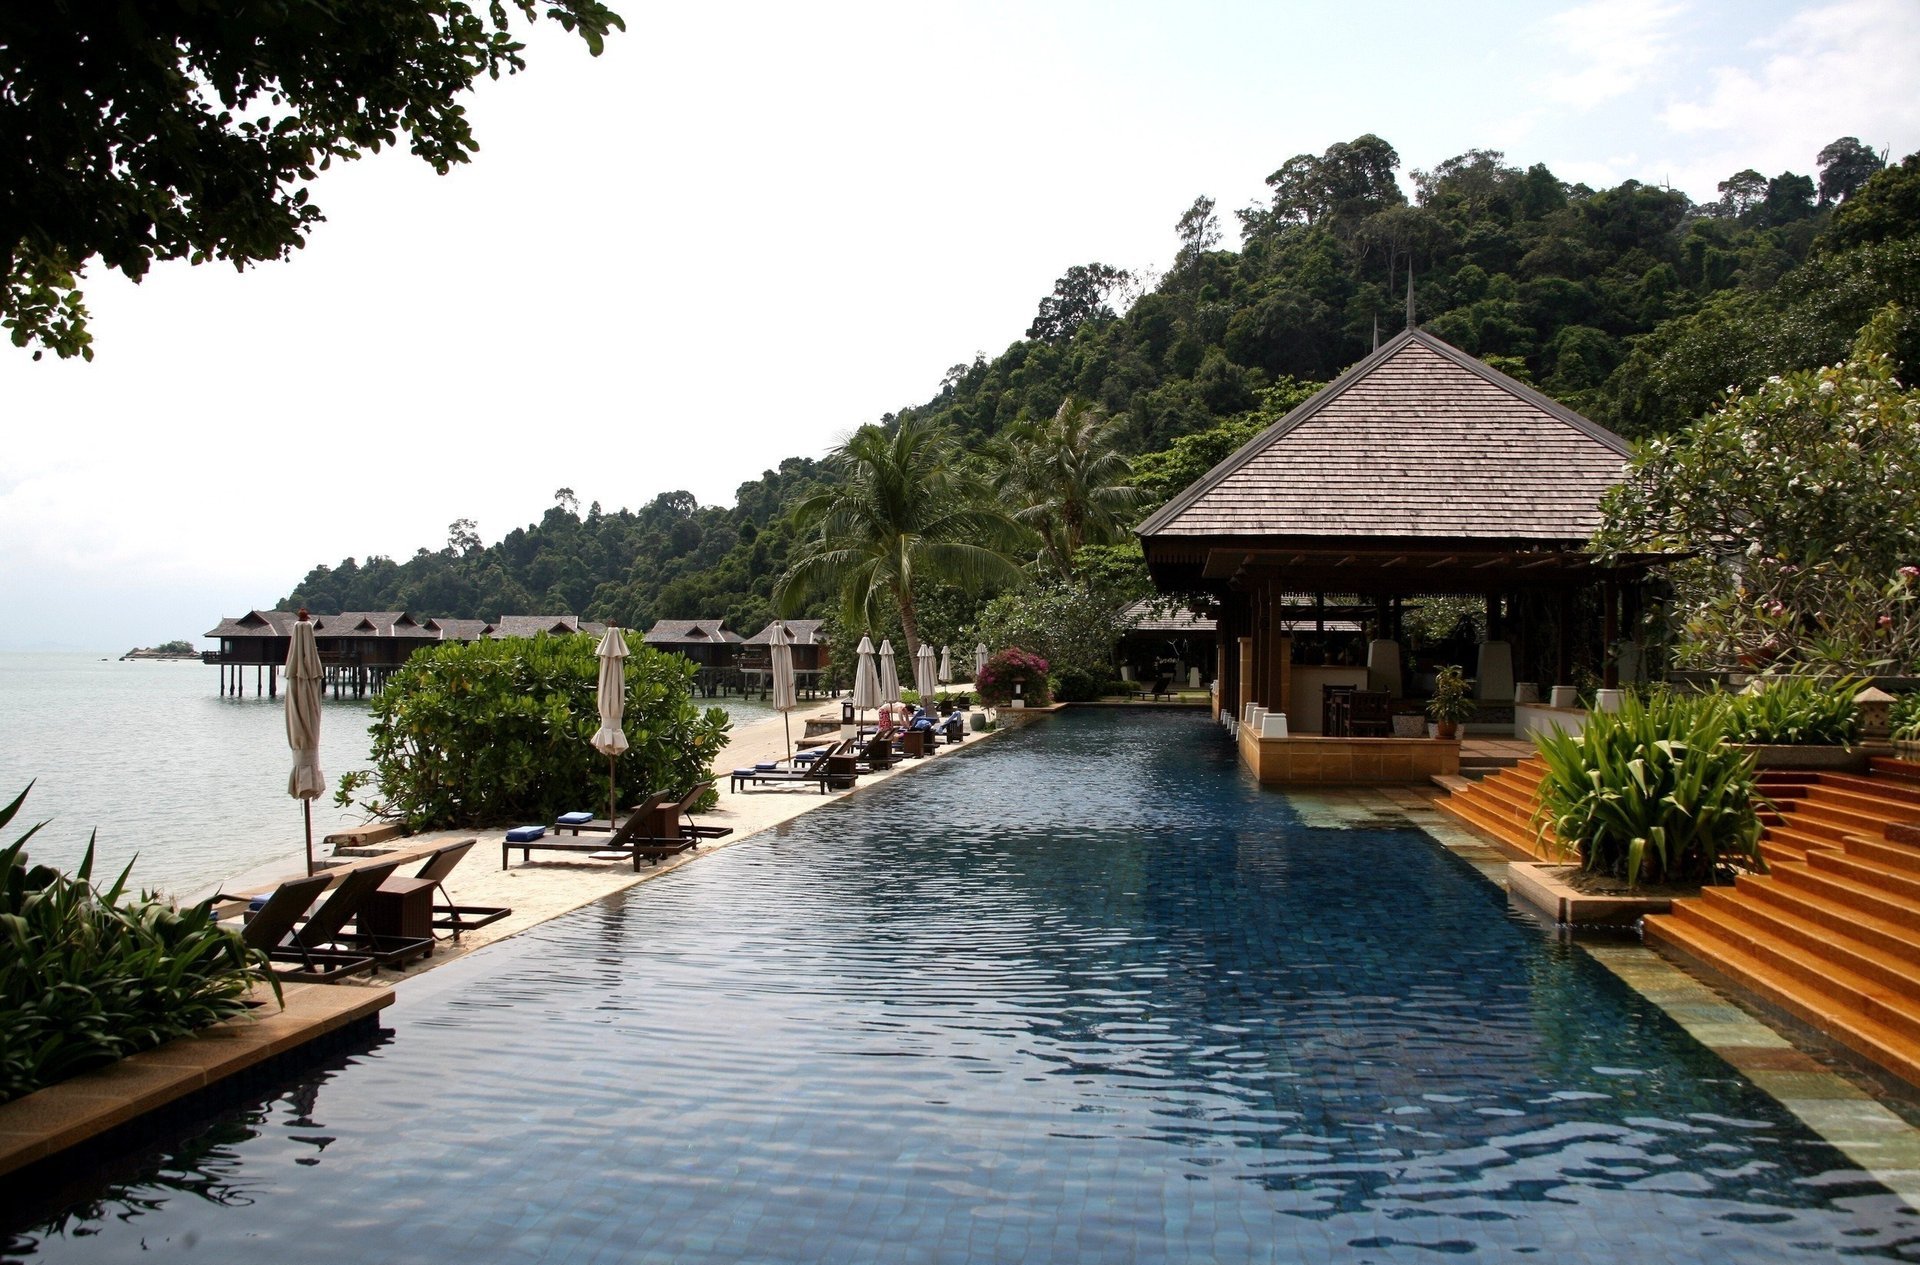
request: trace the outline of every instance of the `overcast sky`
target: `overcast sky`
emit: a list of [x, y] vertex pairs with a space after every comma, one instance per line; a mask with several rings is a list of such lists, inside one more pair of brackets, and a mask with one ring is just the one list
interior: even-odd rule
[[684, 488], [706, 503], [732, 504], [734, 488], [789, 455], [820, 456], [851, 428], [933, 395], [946, 368], [1017, 340], [1056, 277], [1077, 262], [1162, 270], [1175, 252], [1174, 220], [1200, 193], [1217, 198], [1223, 215], [1264, 198], [1263, 178], [1289, 157], [1374, 131], [1397, 147], [1407, 172], [1479, 146], [1598, 187], [1628, 178], [1669, 183], [1701, 201], [1736, 170], [1813, 172], [1820, 147], [1849, 134], [1898, 158], [1920, 148], [1920, 5], [1911, 0], [1447, 4], [1127, 3], [645, 6], [613, 0], [630, 22], [599, 60], [553, 28], [532, 36], [529, 73], [481, 87], [470, 104], [482, 150], [468, 167], [441, 178], [402, 151], [335, 168], [313, 190], [329, 219], [291, 261], [250, 270], [162, 264], [138, 287], [96, 268], [86, 286], [98, 356], [93, 363], [41, 361], [1, 344], [0, 649], [121, 650], [202, 631], [283, 594], [315, 563], [441, 547], [453, 519], [472, 517], [487, 542], [540, 517], [562, 485], [611, 510]]

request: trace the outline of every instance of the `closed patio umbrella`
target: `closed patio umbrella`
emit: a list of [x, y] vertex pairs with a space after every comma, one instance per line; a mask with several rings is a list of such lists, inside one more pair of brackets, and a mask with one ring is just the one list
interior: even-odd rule
[[978, 681], [981, 673], [985, 671], [989, 657], [988, 647], [982, 642], [977, 644], [975, 648], [974, 681]]
[[797, 704], [797, 693], [795, 684], [792, 649], [792, 636], [783, 621], [776, 621], [771, 641], [770, 652], [772, 706], [782, 713], [789, 763], [793, 755], [790, 728], [790, 712]]
[[863, 636], [857, 650], [858, 658], [851, 699], [852, 706], [860, 712], [879, 706], [882, 700], [874, 649], [869, 636]]
[[930, 708], [934, 706], [934, 699], [937, 692], [935, 655], [931, 644], [922, 643], [917, 653], [914, 672], [916, 688], [921, 695], [921, 708]]
[[294, 757], [287, 794], [303, 802], [307, 874], [314, 874], [311, 817], [311, 802], [326, 790], [326, 780], [318, 764], [323, 672], [317, 648], [314, 627], [303, 607], [294, 626], [285, 670], [287, 679], [285, 714], [288, 741]]
[[949, 647], [943, 645], [940, 650], [938, 674], [939, 681], [944, 684], [950, 684], [953, 680], [951, 656]]
[[609, 771], [609, 822], [617, 828], [616, 764], [618, 758], [629, 746], [623, 730], [626, 684], [624, 674], [624, 660], [629, 652], [618, 625], [608, 627], [598, 647], [599, 665], [597, 701], [601, 724], [591, 739], [593, 746], [607, 756]]
[[900, 702], [901, 690], [895, 662], [895, 655], [889, 639], [883, 639], [879, 653], [879, 682], [881, 704], [891, 704]]

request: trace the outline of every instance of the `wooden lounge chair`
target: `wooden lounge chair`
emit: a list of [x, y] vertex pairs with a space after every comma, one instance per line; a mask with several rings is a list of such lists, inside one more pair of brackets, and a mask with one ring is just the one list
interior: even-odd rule
[[661, 818], [657, 808], [653, 811], [631, 814], [619, 828], [604, 838], [592, 839], [573, 838], [564, 840], [554, 835], [525, 840], [502, 838], [502, 869], [509, 868], [512, 849], [520, 849], [523, 863], [529, 863], [532, 850], [584, 853], [596, 858], [620, 855], [630, 856], [635, 872], [639, 870], [643, 860], [657, 860], [694, 847], [697, 840], [678, 834], [668, 838], [656, 834]]
[[1162, 676], [1157, 678], [1149, 688], [1136, 691], [1133, 696], [1137, 699], [1144, 699], [1155, 700], [1164, 697], [1170, 700], [1174, 693], [1171, 676]]
[[[370, 957], [378, 967], [397, 967], [432, 954], [434, 943], [432, 936], [421, 938], [372, 934], [360, 926], [368, 902], [399, 865], [398, 861], [350, 871], [308, 918], [294, 929], [292, 940], [308, 952], [358, 953]], [[355, 924], [355, 930], [346, 930], [349, 923]]]
[[[595, 818], [585, 822], [557, 822], [548, 828], [555, 833], [564, 832], [576, 835], [584, 833], [612, 833], [617, 827], [614, 823], [602, 818]], [[664, 792], [657, 792], [649, 795], [629, 809], [622, 819], [629, 820], [636, 816], [653, 813], [662, 803], [674, 797]]]
[[824, 756], [817, 758], [805, 769], [759, 767], [736, 769], [729, 774], [731, 790], [738, 791], [749, 785], [798, 783], [816, 785], [823, 794], [832, 789], [843, 789], [854, 784], [859, 770], [852, 740], [844, 740], [831, 746]]
[[371, 955], [315, 950], [292, 935], [296, 922], [332, 880], [325, 873], [282, 883], [244, 925], [241, 935], [247, 946], [268, 955], [270, 969], [280, 978], [304, 981], [330, 982], [363, 971], [371, 973], [376, 965]]
[[470, 838], [440, 847], [428, 855], [420, 869], [412, 877], [432, 882], [440, 899], [433, 907], [432, 926], [437, 934], [441, 931], [449, 931], [456, 944], [462, 931], [476, 929], [510, 915], [511, 907], [484, 907], [455, 905], [443, 882], [446, 878], [478, 841]]
[[893, 749], [893, 742], [890, 736], [876, 735], [866, 741], [856, 750], [856, 758], [859, 767], [857, 771], [870, 772], [884, 770], [891, 767], [898, 760]]
[[657, 832], [663, 836], [674, 833], [697, 842], [702, 839], [721, 838], [733, 833], [733, 827], [703, 826], [693, 822], [690, 815], [694, 805], [714, 789], [715, 782], [711, 778], [695, 785], [675, 803], [663, 808], [663, 823], [667, 828]]

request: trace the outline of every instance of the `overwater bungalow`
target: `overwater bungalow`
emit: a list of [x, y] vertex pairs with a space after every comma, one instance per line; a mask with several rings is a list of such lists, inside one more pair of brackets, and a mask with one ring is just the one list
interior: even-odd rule
[[771, 622], [741, 643], [738, 664], [741, 670], [743, 690], [750, 693], [770, 691], [770, 651], [775, 630], [783, 621], [789, 637], [797, 689], [809, 695], [823, 688], [826, 671], [830, 664], [830, 645], [821, 633], [823, 621], [819, 619], [791, 619]]
[[[509, 615], [493, 621], [432, 617], [416, 618], [405, 612], [345, 612], [310, 615], [327, 683], [336, 694], [360, 696], [376, 690], [421, 647], [444, 641], [471, 642], [480, 638], [605, 631], [603, 625], [568, 615]], [[286, 662], [296, 611], [254, 610], [238, 618], [227, 618], [203, 636], [219, 640], [219, 649], [202, 653], [202, 662], [220, 666], [220, 693], [238, 695], [245, 693], [246, 669], [252, 668], [255, 694], [276, 695], [279, 670]]]
[[740, 685], [739, 656], [744, 640], [739, 634], [724, 628], [722, 619], [693, 620], [660, 619], [644, 634], [643, 641], [648, 646], [685, 655], [697, 665], [696, 686], [705, 695], [712, 696]]
[[[1471, 733], [1512, 735], [1555, 720], [1533, 701], [1573, 682], [1580, 667], [1614, 687], [1639, 664], [1638, 648], [1619, 639], [1639, 605], [1640, 566], [1601, 566], [1584, 546], [1600, 520], [1599, 497], [1623, 475], [1627, 441], [1427, 332], [1410, 329], [1388, 342], [1183, 491], [1138, 527], [1150, 573], [1162, 592], [1217, 611], [1216, 709], [1237, 726], [1242, 758], [1266, 782], [1367, 782], [1417, 780], [1458, 770], [1459, 743], [1425, 738], [1419, 698], [1435, 664], [1413, 664], [1406, 657], [1403, 618], [1409, 604], [1437, 596], [1468, 597], [1483, 605], [1484, 637], [1461, 651], [1480, 702]], [[1357, 619], [1369, 629], [1363, 655], [1327, 654], [1328, 619]], [[1315, 654], [1295, 655], [1306, 626], [1315, 629]]]

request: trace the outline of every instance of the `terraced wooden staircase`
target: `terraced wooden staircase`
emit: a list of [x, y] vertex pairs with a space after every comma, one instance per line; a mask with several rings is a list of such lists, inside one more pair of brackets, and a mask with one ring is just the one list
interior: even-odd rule
[[[1777, 808], [1765, 814], [1761, 849], [1770, 873], [1742, 876], [1733, 887], [1705, 889], [1699, 897], [1676, 900], [1670, 913], [1644, 919], [1646, 941], [1728, 980], [1906, 1080], [1920, 1085], [1920, 764], [1876, 757], [1867, 774], [1766, 771], [1759, 784]], [[1534, 852], [1533, 797], [1544, 768], [1530, 761], [1476, 783], [1456, 787], [1438, 808], [1498, 839], [1515, 854]]]
[[1707, 889], [1697, 898], [1675, 901], [1671, 912], [1644, 920], [1647, 941], [1716, 973], [1912, 1083], [1920, 1084], [1920, 764], [1875, 758], [1868, 776], [1831, 773], [1767, 774], [1760, 783], [1780, 811], [1768, 815], [1761, 845], [1770, 873], [1741, 877], [1733, 888]]
[[1543, 761], [1535, 755], [1476, 780], [1461, 778], [1438, 779], [1451, 793], [1435, 803], [1436, 808], [1491, 837], [1516, 859], [1531, 860], [1554, 859], [1551, 829], [1544, 829], [1542, 838], [1537, 838], [1532, 819], [1537, 803], [1537, 788], [1546, 770]]

